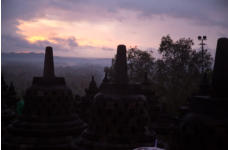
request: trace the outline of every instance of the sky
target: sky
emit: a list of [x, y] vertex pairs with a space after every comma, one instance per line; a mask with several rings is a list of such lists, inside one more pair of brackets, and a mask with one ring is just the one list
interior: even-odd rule
[[214, 55], [216, 47], [217, 39], [221, 37], [228, 37], [228, 0], [1, 0], [1, 48], [2, 52], [6, 52], [27, 53], [32, 52], [39, 53], [44, 52], [45, 46], [53, 46], [55, 56], [77, 57], [112, 58], [116, 52], [116, 48], [118, 44], [125, 44], [128, 48], [136, 46], [143, 50], [153, 50], [156, 57], [157, 55], [157, 50], [161, 41], [162, 36], [170, 35], [172, 39], [177, 40], [184, 37], [193, 39], [195, 43], [194, 48], [199, 50], [199, 42], [196, 37], [199, 35], [207, 35], [206, 48]]

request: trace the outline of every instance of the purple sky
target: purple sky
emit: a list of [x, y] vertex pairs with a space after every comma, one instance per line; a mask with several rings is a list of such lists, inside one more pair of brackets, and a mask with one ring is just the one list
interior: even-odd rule
[[199, 49], [197, 38], [198, 35], [208, 35], [207, 46], [214, 56], [217, 39], [220, 37], [228, 37], [228, 0], [134, 0], [44, 0], [2, 0], [2, 52], [43, 52], [45, 47], [49, 45], [54, 48], [54, 54], [59, 56], [82, 57], [113, 57], [118, 44], [126, 44], [127, 48], [137, 46], [144, 50], [153, 49], [155, 56], [160, 43], [161, 37], [169, 34], [175, 40], [184, 37], [193, 39], [195, 43], [194, 48]]

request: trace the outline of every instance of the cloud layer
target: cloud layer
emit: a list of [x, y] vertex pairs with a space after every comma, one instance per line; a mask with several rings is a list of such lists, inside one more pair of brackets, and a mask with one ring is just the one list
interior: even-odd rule
[[128, 46], [134, 46], [136, 45], [145, 49], [151, 47], [158, 48], [161, 37], [168, 34], [177, 39], [183, 37], [189, 37], [194, 38], [205, 33], [208, 37], [208, 46], [213, 50], [216, 46], [216, 39], [221, 36], [228, 36], [228, 2], [225, 0], [171, 0], [167, 1], [151, 0], [117, 0], [113, 1], [101, 0], [41, 0], [37, 1], [23, 0], [2, 0], [2, 51], [21, 51], [25, 50], [34, 51], [42, 51], [46, 45], [52, 45], [56, 50], [56, 54], [66, 56], [93, 57], [113, 57], [117, 44], [125, 44]]

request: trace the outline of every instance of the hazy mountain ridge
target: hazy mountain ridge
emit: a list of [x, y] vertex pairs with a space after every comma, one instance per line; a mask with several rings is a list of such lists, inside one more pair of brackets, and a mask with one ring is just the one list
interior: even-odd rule
[[[84, 89], [88, 87], [92, 74], [97, 82], [98, 86], [102, 80], [104, 76], [104, 66], [111, 66], [111, 59], [107, 58], [84, 58], [64, 57], [54, 56], [55, 70], [56, 76], [60, 76], [65, 77], [68, 86], [72, 89], [73, 93], [83, 95], [84, 93]], [[44, 54], [40, 53], [39, 54], [35, 53], [2, 53], [2, 72], [7, 83], [13, 82], [15, 85], [17, 91], [21, 94], [32, 84], [32, 80], [34, 76], [42, 76], [43, 72]]]
[[[66, 57], [54, 56], [55, 65], [66, 66], [84, 65], [93, 64], [93, 65], [110, 66], [111, 64], [111, 58], [89, 58], [71, 57]], [[44, 53], [2, 53], [2, 62], [3, 64], [8, 63], [13, 63], [18, 61], [20, 62], [39, 63], [43, 63], [44, 59]]]

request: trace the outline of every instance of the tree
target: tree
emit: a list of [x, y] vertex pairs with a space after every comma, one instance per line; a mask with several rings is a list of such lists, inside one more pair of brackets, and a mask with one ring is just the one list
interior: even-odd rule
[[[136, 82], [140, 82], [144, 79], [144, 75], [146, 71], [148, 75], [148, 76], [152, 76], [155, 62], [155, 58], [152, 56], [152, 52], [150, 51], [145, 51], [141, 50], [136, 47], [132, 48], [130, 48], [127, 52], [127, 64], [129, 79], [132, 81]], [[111, 78], [114, 74], [114, 66], [116, 58], [116, 55], [112, 60], [112, 66], [110, 67], [105, 67], [104, 71], [109, 73], [109, 78]]]
[[127, 62], [128, 66], [129, 78], [134, 81], [142, 81], [142, 80], [144, 76], [145, 72], [147, 72], [148, 76], [152, 76], [153, 73], [154, 63], [155, 58], [153, 57], [152, 56], [152, 52], [144, 51], [141, 50], [136, 47], [134, 48], [130, 48], [127, 53]]
[[[163, 102], [167, 105], [170, 112], [176, 112], [179, 107], [184, 104], [189, 96], [197, 89], [201, 75], [202, 59], [202, 53], [192, 49], [193, 43], [192, 39], [188, 38], [182, 38], [174, 42], [168, 34], [166, 37], [162, 37], [160, 46], [158, 50], [162, 57], [162, 58], [156, 61], [156, 78], [158, 90], [163, 97]], [[204, 67], [208, 69], [205, 70], [209, 71], [211, 70], [212, 60], [211, 54], [205, 51], [204, 58]]]
[[[168, 34], [167, 36], [162, 37], [159, 49], [158, 50], [162, 57], [156, 61], [151, 52], [139, 50], [137, 47], [131, 48], [127, 51], [127, 59], [129, 79], [138, 82], [143, 80], [144, 74], [146, 71], [149, 77], [153, 83], [152, 87], [153, 87], [156, 93], [160, 98], [161, 103], [167, 106], [167, 111], [171, 112], [176, 113], [178, 109], [181, 105], [185, 104], [187, 99], [195, 92], [198, 90], [200, 82], [202, 76], [201, 69], [203, 63], [204, 65], [205, 71], [210, 73], [212, 70], [212, 57], [208, 51], [204, 51], [204, 58], [202, 61], [202, 52], [194, 50], [192, 47], [194, 44], [192, 39], [188, 38], [182, 38], [174, 42]], [[105, 71], [109, 73], [109, 77], [112, 77], [113, 73], [113, 66], [115, 62], [115, 57], [112, 60], [112, 66], [109, 68], [105, 68]]]

